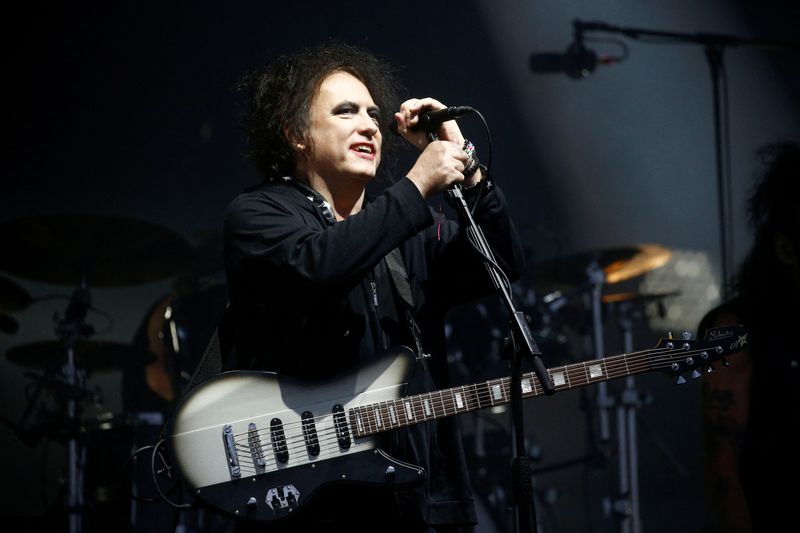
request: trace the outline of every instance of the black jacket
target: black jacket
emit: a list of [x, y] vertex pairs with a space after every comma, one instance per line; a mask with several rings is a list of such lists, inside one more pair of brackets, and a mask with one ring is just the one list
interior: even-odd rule
[[[238, 368], [269, 370], [306, 379], [325, 379], [369, 361], [378, 351], [393, 345], [415, 346], [403, 305], [383, 258], [396, 248], [400, 250], [413, 295], [413, 315], [421, 330], [423, 351], [430, 354], [429, 373], [412, 386], [416, 389], [449, 387], [444, 334], [444, 314], [453, 306], [487, 294], [491, 289], [486, 270], [460, 230], [459, 225], [432, 211], [412, 182], [404, 177], [364, 206], [360, 212], [336, 224], [326, 217], [322, 198], [292, 179], [266, 183], [237, 197], [228, 207], [224, 231], [226, 264]], [[427, 523], [468, 523], [476, 521], [463, 452], [455, 420], [449, 418], [433, 423], [420, 424], [385, 435], [380, 445], [397, 458], [425, 467], [428, 474], [425, 484], [400, 496], [401, 504]], [[512, 281], [520, 275], [523, 266], [521, 249], [501, 191], [490, 182], [474, 214], [494, 251], [497, 260]], [[468, 203], [476, 188], [465, 192]]]

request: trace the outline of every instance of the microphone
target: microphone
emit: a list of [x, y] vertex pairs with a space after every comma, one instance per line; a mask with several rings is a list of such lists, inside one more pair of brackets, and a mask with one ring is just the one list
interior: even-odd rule
[[[559, 73], [565, 73], [573, 79], [581, 79], [587, 77], [595, 68], [599, 61], [596, 53], [586, 48], [581, 40], [576, 39], [567, 49], [565, 53], [536, 53], [530, 55], [529, 64], [531, 71], [538, 74]], [[602, 63], [608, 63], [610, 60], [604, 59]]]
[[[418, 123], [409, 129], [415, 131], [423, 130], [427, 133], [433, 133], [445, 122], [456, 119], [475, 110], [468, 106], [452, 106], [443, 109], [424, 112], [418, 115]], [[393, 134], [399, 135], [397, 121], [392, 121], [390, 125], [390, 130]]]

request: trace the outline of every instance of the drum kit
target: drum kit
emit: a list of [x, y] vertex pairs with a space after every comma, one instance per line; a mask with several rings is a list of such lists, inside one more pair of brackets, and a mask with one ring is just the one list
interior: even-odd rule
[[[17, 421], [2, 419], [25, 444], [34, 445], [43, 438], [64, 443], [67, 453], [64, 506], [59, 513], [68, 515], [69, 531], [102, 530], [112, 524], [128, 527], [131, 486], [125, 487], [121, 467], [135, 446], [131, 413], [115, 414], [102, 411], [89, 417], [87, 406], [103, 407], [98, 392], [89, 390], [86, 378], [93, 373], [141, 372], [152, 362], [152, 353], [139, 353], [133, 344], [95, 339], [95, 329], [86, 319], [90, 312], [104, 313], [92, 306], [92, 288], [114, 289], [171, 279], [176, 280], [168, 309], [171, 316], [160, 316], [163, 329], [158, 338], [175, 361], [179, 352], [186, 352], [187, 342], [199, 346], [207, 340], [200, 337], [190, 319], [207, 310], [210, 317], [224, 309], [226, 298], [224, 286], [216, 281], [222, 271], [220, 242], [207, 239], [195, 247], [175, 233], [149, 222], [116, 216], [52, 215], [23, 218], [0, 223], [6, 252], [0, 257], [0, 270], [16, 278], [73, 288], [71, 296], [34, 298], [13, 279], [0, 275], [0, 335], [12, 336], [21, 328], [14, 315], [48, 299], [63, 298], [68, 304], [55, 318], [56, 338], [21, 344], [4, 351], [7, 361], [25, 369], [24, 375], [32, 381], [26, 389], [27, 404]], [[178, 370], [176, 365], [165, 365], [161, 370]], [[166, 377], [174, 385], [185, 381]], [[204, 295], [213, 293], [213, 305]], [[191, 368], [178, 369], [184, 376]]]

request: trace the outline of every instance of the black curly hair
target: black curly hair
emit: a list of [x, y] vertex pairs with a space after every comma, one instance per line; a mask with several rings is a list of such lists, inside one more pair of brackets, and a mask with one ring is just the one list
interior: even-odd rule
[[763, 169], [753, 188], [748, 204], [749, 221], [754, 232], [754, 245], [743, 263], [733, 283], [734, 292], [750, 300], [760, 295], [772, 295], [781, 287], [791, 286], [788, 272], [774, 251], [776, 236], [782, 236], [787, 240], [794, 254], [800, 258], [800, 140], [790, 139], [762, 146], [757, 153]]
[[[364, 50], [338, 41], [329, 41], [314, 47], [304, 48], [287, 56], [281, 56], [267, 65], [246, 74], [238, 85], [245, 98], [241, 125], [247, 136], [246, 155], [252, 159], [259, 174], [268, 181], [292, 174], [294, 163], [294, 153], [291, 148], [292, 142], [302, 142], [313, 150], [309, 140], [309, 109], [314, 98], [326, 77], [336, 71], [348, 72], [364, 83], [380, 111], [379, 124], [384, 140], [389, 140], [389, 125], [399, 104], [399, 84], [393, 68], [387, 62]], [[390, 150], [392, 142], [384, 142], [384, 155]]]

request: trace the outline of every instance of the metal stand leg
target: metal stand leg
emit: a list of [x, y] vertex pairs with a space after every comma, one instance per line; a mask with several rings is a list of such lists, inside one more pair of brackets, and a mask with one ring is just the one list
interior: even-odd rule
[[60, 337], [65, 350], [66, 360], [63, 370], [66, 392], [67, 417], [70, 424], [70, 437], [67, 442], [68, 480], [68, 489], [67, 510], [69, 518], [69, 533], [80, 533], [83, 529], [84, 497], [84, 474], [86, 458], [86, 448], [77, 435], [80, 424], [82, 393], [85, 389], [85, 373], [76, 365], [75, 348], [79, 340], [94, 335], [94, 328], [83, 321], [91, 305], [91, 297], [84, 277], [82, 275], [80, 285], [73, 293], [63, 319], [58, 321], [55, 331]]
[[[636, 424], [636, 413], [640, 405], [639, 393], [635, 388], [635, 381], [631, 375], [625, 378], [625, 387], [616, 408], [617, 413], [619, 469], [619, 497], [615, 503], [614, 509], [620, 517], [620, 530], [624, 533], [641, 533], [641, 528], [639, 497], [638, 470], [638, 454]], [[633, 352], [632, 319], [625, 314], [631, 309], [621, 308], [618, 319], [623, 332], [623, 348], [626, 353]]]
[[[69, 533], [80, 533], [82, 529], [82, 517], [84, 501], [83, 497], [85, 454], [85, 448], [74, 435], [74, 427], [73, 435], [68, 441], [68, 499]], [[82, 381], [75, 364], [73, 347], [67, 347], [67, 363], [64, 367], [64, 373], [69, 392], [67, 403], [67, 417], [72, 422], [78, 422], [78, 411], [74, 391], [77, 390]]]
[[[624, 391], [620, 398], [616, 399], [608, 393], [607, 383], [603, 381], [597, 384], [597, 405], [599, 418], [600, 444], [606, 452], [611, 444], [610, 416], [612, 407], [616, 410], [619, 493], [615, 499], [606, 498], [604, 505], [608, 513], [617, 516], [619, 523], [619, 530], [623, 533], [641, 533], [639, 506], [638, 468], [636, 433], [636, 410], [639, 406], [639, 396], [634, 386], [634, 378], [628, 375]], [[592, 323], [595, 357], [600, 358], [604, 356], [604, 345], [602, 307], [602, 291], [605, 281], [603, 273], [597, 263], [593, 261], [587, 272], [592, 285]], [[624, 305], [619, 311], [618, 319], [623, 331], [624, 343], [624, 350], [627, 354], [633, 351], [632, 327], [633, 320], [629, 315], [635, 311], [628, 305]]]

